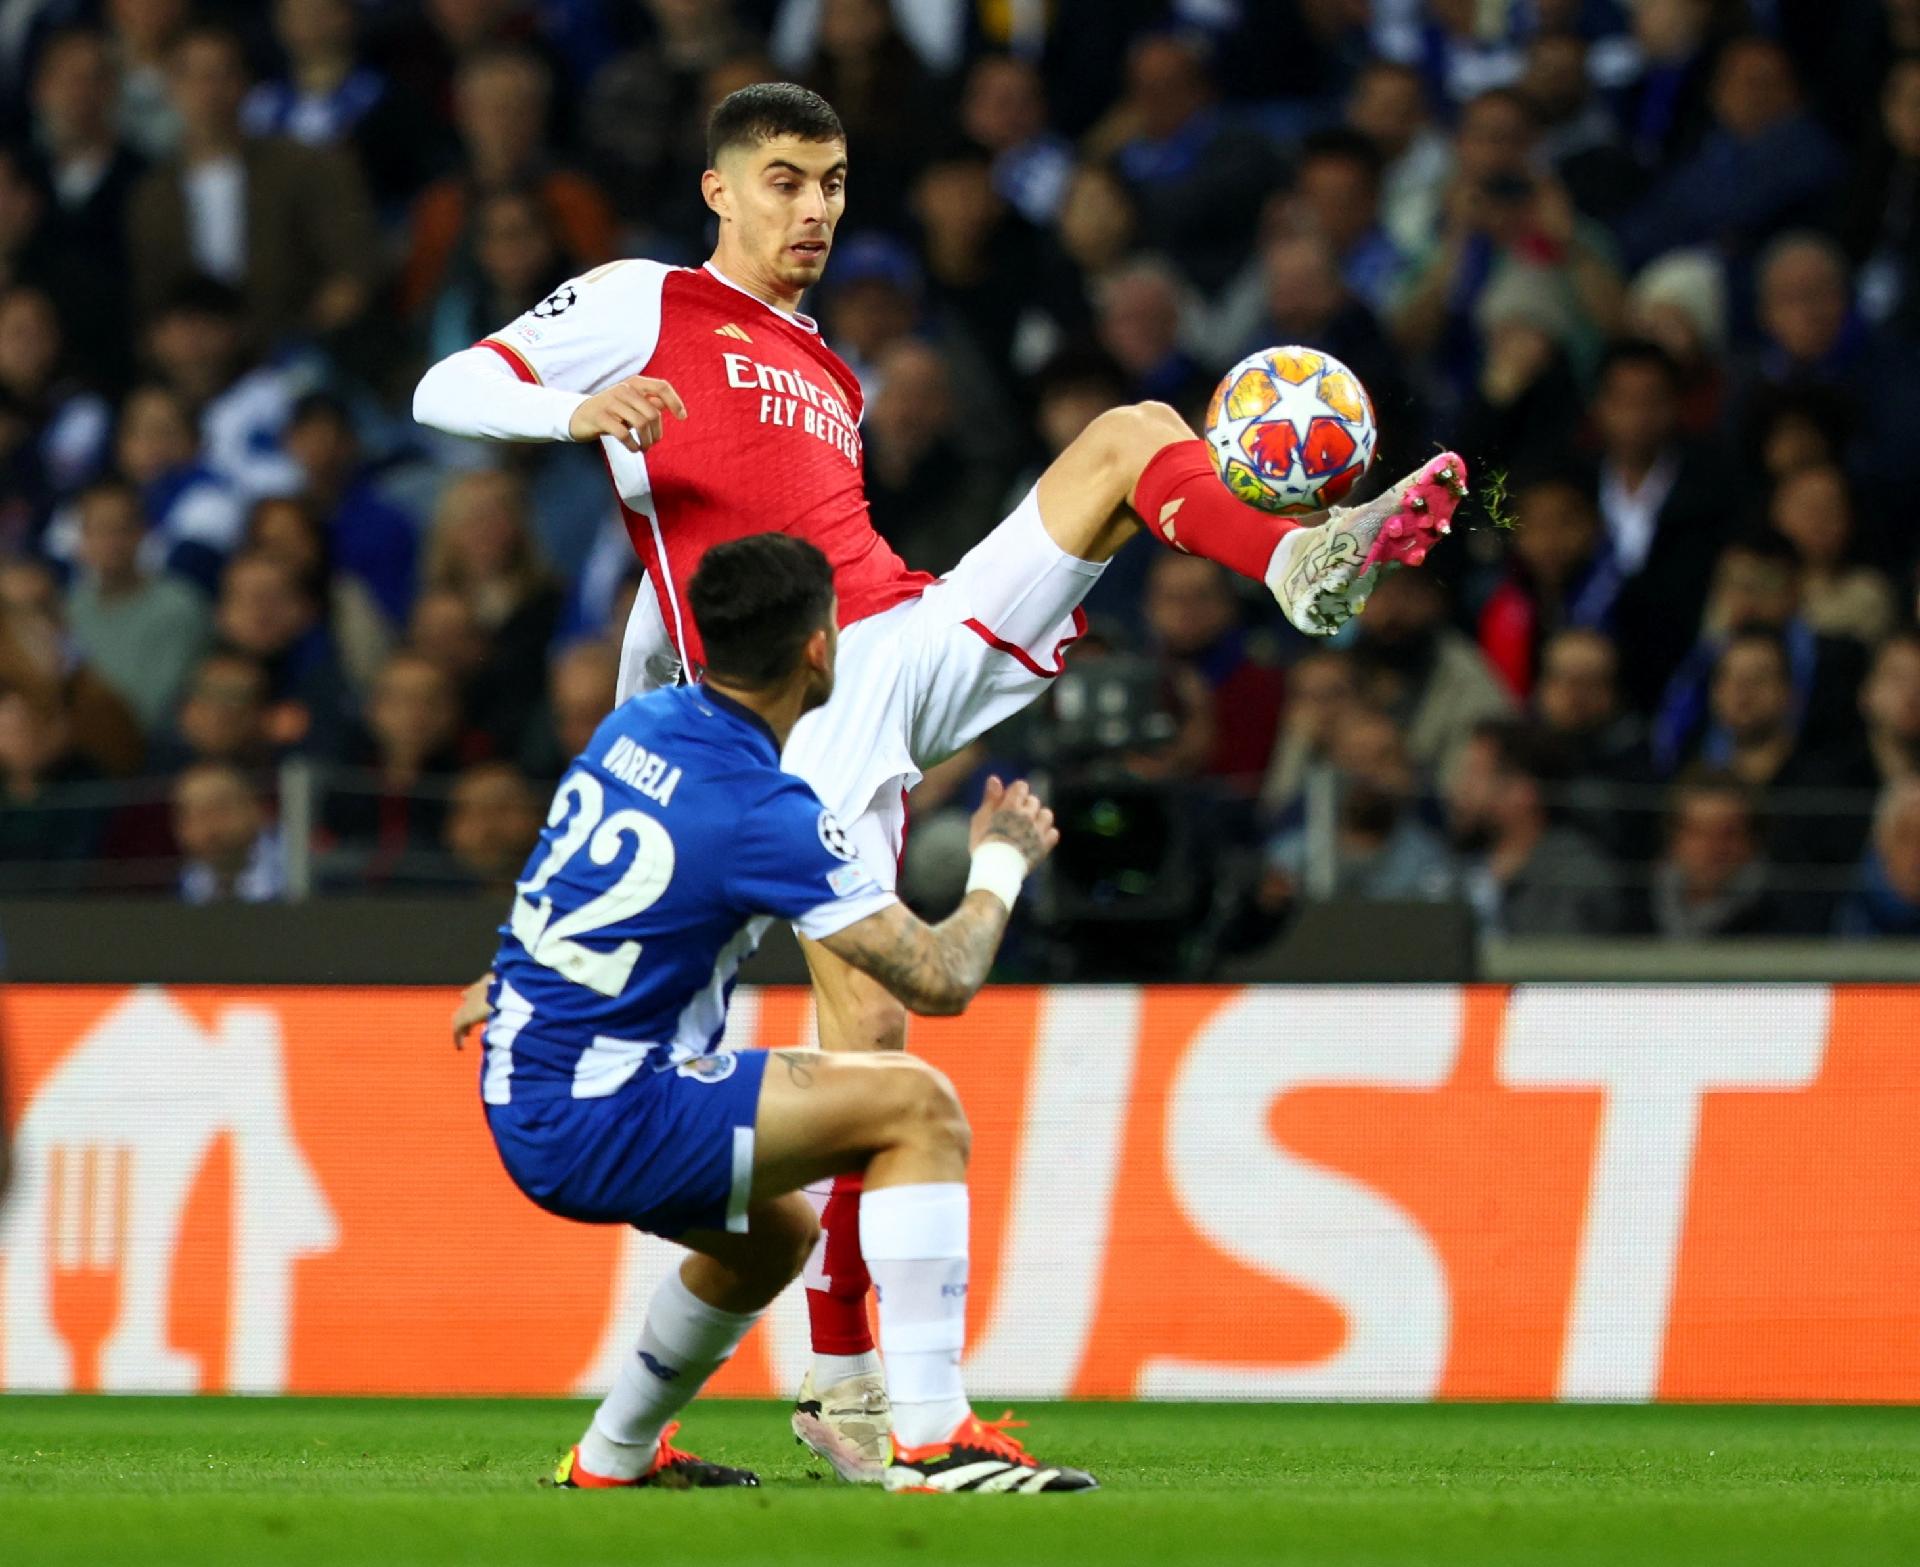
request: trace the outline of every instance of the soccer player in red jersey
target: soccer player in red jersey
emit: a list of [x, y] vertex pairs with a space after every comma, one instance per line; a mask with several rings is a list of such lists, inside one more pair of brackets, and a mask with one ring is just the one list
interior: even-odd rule
[[[775, 529], [813, 542], [834, 566], [841, 634], [836, 695], [793, 730], [782, 764], [814, 787], [876, 879], [893, 886], [905, 829], [905, 796], [927, 766], [959, 750], [1040, 695], [1085, 624], [1080, 604], [1111, 556], [1137, 535], [1219, 562], [1267, 587], [1300, 630], [1329, 635], [1360, 609], [1377, 566], [1421, 563], [1465, 492], [1465, 464], [1444, 452], [1377, 500], [1308, 519], [1282, 519], [1239, 502], [1219, 480], [1206, 446], [1169, 406], [1149, 402], [1105, 412], [1051, 464], [1017, 509], [940, 579], [909, 570], [871, 527], [861, 465], [862, 388], [798, 305], [823, 274], [847, 199], [848, 147], [838, 116], [822, 98], [793, 84], [762, 84], [737, 91], [714, 110], [702, 192], [719, 225], [714, 256], [700, 269], [623, 260], [563, 284], [525, 316], [429, 369], [415, 393], [415, 418], [445, 432], [500, 441], [598, 441], [651, 590], [640, 593], [623, 643], [620, 698], [698, 673], [702, 650], [683, 594], [705, 551], [724, 541]], [[891, 1450], [886, 1394], [866, 1321], [867, 1274], [859, 1253], [856, 1182], [815, 1192], [826, 1236], [806, 1274], [815, 1359], [794, 1414], [795, 1432], [848, 1479], [878, 1481]], [[825, 1049], [900, 1049], [907, 1014], [883, 988], [813, 943], [803, 943], [814, 981], [818, 1030]]]

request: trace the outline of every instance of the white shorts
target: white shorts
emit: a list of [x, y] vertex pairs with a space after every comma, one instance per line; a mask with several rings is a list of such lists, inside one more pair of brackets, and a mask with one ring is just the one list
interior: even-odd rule
[[[1080, 605], [1105, 567], [1063, 552], [1045, 529], [1032, 491], [1010, 515], [923, 595], [841, 630], [834, 696], [824, 707], [801, 718], [782, 756], [782, 766], [808, 782], [845, 826], [860, 855], [885, 888], [895, 886], [906, 827], [905, 796], [929, 766], [946, 759], [1031, 703], [1061, 671], [1064, 651], [1086, 628]], [[654, 593], [641, 591], [623, 644], [619, 698], [656, 686], [674, 665]]]

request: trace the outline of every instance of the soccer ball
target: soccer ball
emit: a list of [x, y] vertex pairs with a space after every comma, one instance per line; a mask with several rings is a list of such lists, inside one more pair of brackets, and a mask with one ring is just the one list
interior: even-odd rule
[[1213, 394], [1205, 418], [1205, 437], [1222, 480], [1240, 500], [1273, 513], [1296, 514], [1321, 510], [1345, 496], [1374, 459], [1378, 432], [1370, 399], [1357, 376], [1335, 357], [1308, 347], [1288, 346], [1267, 349], [1248, 356], [1227, 373]]

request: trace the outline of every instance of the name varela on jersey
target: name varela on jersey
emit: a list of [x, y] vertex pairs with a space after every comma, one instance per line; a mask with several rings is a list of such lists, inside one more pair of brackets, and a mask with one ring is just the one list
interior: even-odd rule
[[861, 442], [852, 414], [841, 399], [795, 371], [763, 364], [742, 353], [729, 351], [723, 354], [730, 389], [759, 392], [758, 423], [800, 429], [836, 448], [857, 468], [861, 458]]
[[682, 779], [682, 768], [673, 765], [664, 757], [650, 752], [623, 734], [615, 742], [601, 759], [603, 768], [647, 798], [664, 807], [671, 804], [673, 794]]

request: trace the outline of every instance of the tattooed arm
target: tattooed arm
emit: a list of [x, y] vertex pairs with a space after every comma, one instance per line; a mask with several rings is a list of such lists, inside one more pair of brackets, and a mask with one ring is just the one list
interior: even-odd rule
[[[982, 888], [970, 891], [953, 914], [936, 926], [929, 926], [897, 903], [825, 939], [822, 944], [837, 956], [877, 980], [912, 1012], [928, 1015], [950, 1015], [962, 1012], [987, 978], [1011, 912], [997, 893]], [[987, 843], [1004, 843], [1019, 851], [1031, 872], [1059, 841], [1052, 814], [1021, 781], [1005, 788], [992, 778], [985, 801], [973, 820], [972, 847], [977, 850]]]

